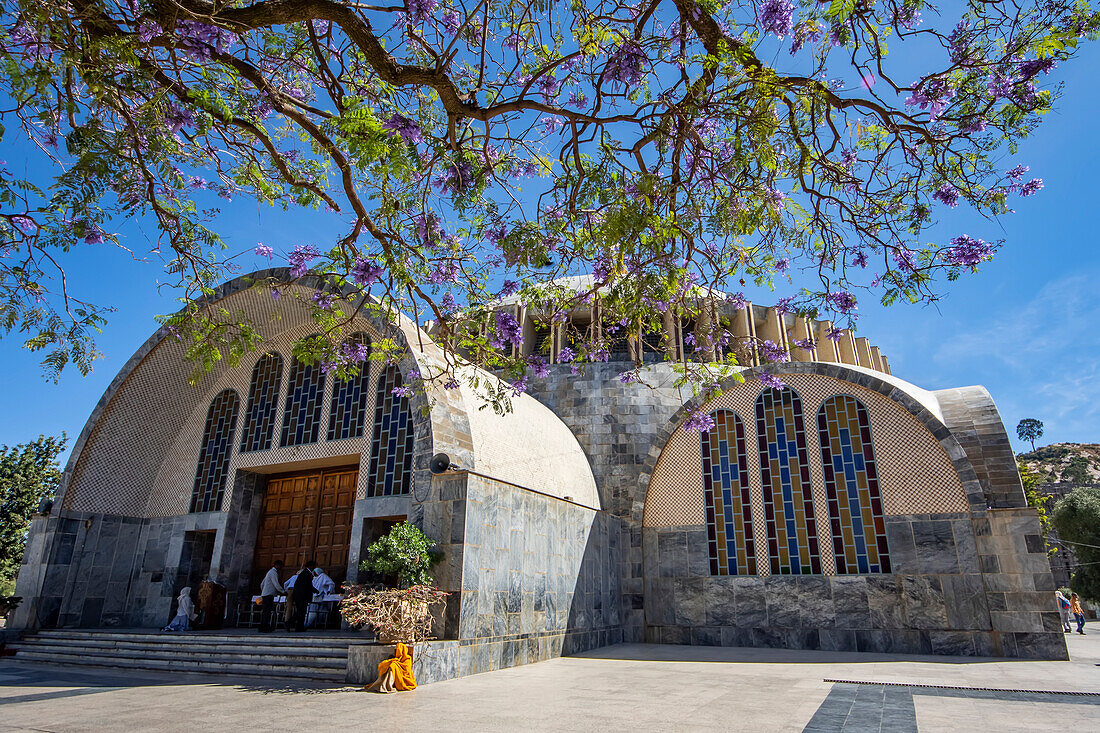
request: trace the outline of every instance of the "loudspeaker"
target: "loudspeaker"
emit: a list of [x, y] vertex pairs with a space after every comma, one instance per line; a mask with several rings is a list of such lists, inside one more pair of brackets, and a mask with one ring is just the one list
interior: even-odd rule
[[430, 465], [430, 469], [433, 474], [439, 474], [445, 472], [451, 465], [449, 456], [444, 453], [439, 453], [432, 457]]

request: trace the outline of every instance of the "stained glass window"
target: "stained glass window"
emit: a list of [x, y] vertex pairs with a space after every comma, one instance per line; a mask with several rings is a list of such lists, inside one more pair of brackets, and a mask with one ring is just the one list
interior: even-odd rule
[[703, 481], [706, 505], [711, 575], [756, 575], [756, 567], [744, 427], [737, 413], [726, 410], [719, 410], [712, 414], [715, 424], [714, 428], [701, 434]]
[[820, 574], [821, 568], [801, 401], [797, 393], [788, 387], [782, 390], [768, 389], [761, 393], [756, 402], [757, 435], [760, 460], [763, 496], [771, 573], [776, 575]]
[[323, 408], [323, 397], [325, 377], [318, 365], [310, 365], [295, 359], [291, 368], [288, 381], [281, 433], [280, 446], [288, 446], [312, 443], [318, 440]]
[[242, 452], [267, 450], [271, 449], [283, 363], [282, 357], [277, 353], [269, 353], [262, 356], [257, 362], [252, 373], [246, 417], [240, 448]]
[[414, 429], [407, 395], [394, 393], [395, 388], [400, 392], [403, 385], [401, 373], [396, 366], [388, 366], [379, 378], [375, 406], [375, 415], [371, 447], [371, 460], [369, 470], [367, 495], [371, 497], [404, 494], [409, 493], [412, 484], [411, 463], [413, 449]]
[[220, 509], [229, 467], [239, 406], [239, 398], [235, 391], [227, 389], [219, 393], [212, 401], [208, 411], [199, 455], [190, 512], [216, 511]]
[[344, 380], [337, 380], [333, 387], [330, 410], [327, 440], [335, 440], [359, 437], [363, 436], [369, 395], [368, 371], [369, 363], [366, 359], [369, 355], [370, 341], [365, 333], [355, 333], [348, 339], [348, 346], [353, 348], [360, 347], [357, 354], [363, 357], [358, 363], [359, 373]]
[[890, 572], [890, 566], [883, 513], [867, 408], [853, 396], [841, 395], [827, 399], [818, 412], [818, 422], [824, 479], [827, 496], [837, 574]]

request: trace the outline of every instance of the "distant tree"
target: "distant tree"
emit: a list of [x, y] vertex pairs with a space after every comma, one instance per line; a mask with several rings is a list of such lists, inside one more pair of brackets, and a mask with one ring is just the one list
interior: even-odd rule
[[0, 446], [0, 596], [11, 593], [24, 550], [30, 518], [42, 499], [54, 497], [63, 474], [57, 460], [68, 439], [63, 432], [60, 437], [40, 436], [34, 441], [12, 447]]
[[1053, 514], [1053, 525], [1060, 539], [1072, 548], [1077, 561], [1070, 584], [1072, 590], [1089, 600], [1100, 601], [1100, 489], [1080, 487], [1056, 503]]
[[1052, 554], [1056, 548], [1052, 547], [1047, 540], [1052, 526], [1050, 511], [1051, 496], [1040, 493], [1038, 488], [1042, 481], [1041, 475], [1022, 462], [1018, 462], [1018, 468], [1028, 505], [1036, 509], [1040, 520], [1041, 532], [1047, 547], [1048, 554]]
[[1025, 418], [1018, 423], [1016, 430], [1018, 437], [1022, 440], [1027, 440], [1031, 442], [1033, 452], [1035, 449], [1035, 441], [1043, 436], [1043, 423], [1037, 419], [1031, 418]]

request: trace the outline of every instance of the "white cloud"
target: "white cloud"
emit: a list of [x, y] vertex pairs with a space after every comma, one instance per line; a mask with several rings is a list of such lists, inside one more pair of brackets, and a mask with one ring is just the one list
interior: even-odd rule
[[975, 319], [974, 328], [958, 333], [945, 340], [933, 356], [934, 362], [957, 369], [966, 365], [968, 371], [988, 374], [991, 368], [999, 370], [997, 381], [1002, 385], [995, 397], [1009, 432], [1021, 417], [1035, 417], [1043, 421], [1046, 428], [1044, 441], [1095, 441], [1100, 419], [1100, 300], [1096, 295], [1100, 272], [1085, 271], [1048, 283], [1029, 301], [1012, 311], [990, 319]]

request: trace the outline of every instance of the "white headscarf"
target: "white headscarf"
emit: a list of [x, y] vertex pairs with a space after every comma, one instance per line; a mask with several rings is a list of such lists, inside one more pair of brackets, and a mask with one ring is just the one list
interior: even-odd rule
[[178, 606], [177, 615], [184, 615], [193, 620], [197, 615], [194, 610], [194, 604], [190, 597], [191, 587], [185, 587], [181, 589], [178, 599]]

